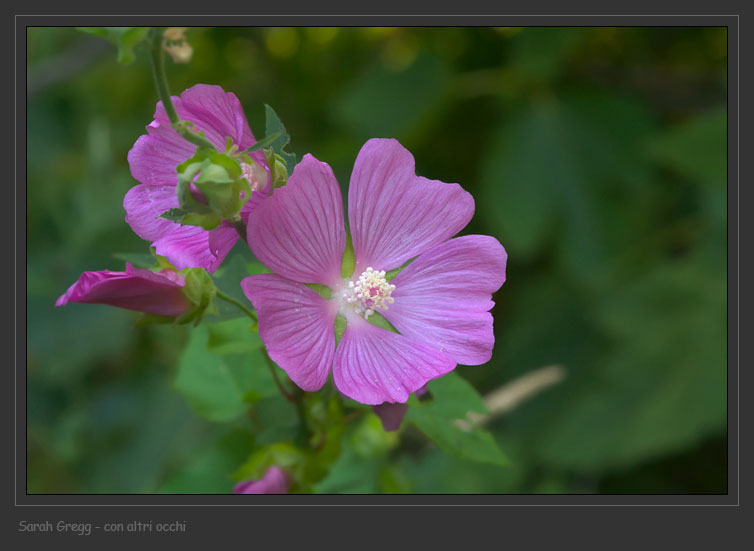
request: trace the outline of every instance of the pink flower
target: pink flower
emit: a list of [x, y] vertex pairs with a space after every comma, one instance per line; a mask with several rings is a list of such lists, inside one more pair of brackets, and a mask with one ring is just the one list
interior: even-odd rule
[[258, 480], [243, 481], [235, 485], [233, 489], [233, 493], [238, 494], [287, 494], [289, 491], [290, 480], [284, 471], [276, 466], [271, 466], [266, 471], [262, 478]]
[[[467, 225], [474, 212], [474, 198], [457, 184], [450, 184], [415, 176], [413, 156], [395, 140], [372, 139], [361, 149], [352, 172], [348, 198], [348, 210], [356, 267], [351, 277], [341, 278], [341, 261], [347, 241], [340, 188], [329, 166], [306, 154], [286, 184], [258, 207], [248, 225], [248, 242], [255, 256], [275, 273], [250, 276], [242, 280], [242, 288], [258, 312], [260, 334], [272, 359], [305, 391], [321, 389], [332, 369], [335, 384], [341, 393], [364, 404], [401, 403], [430, 380], [448, 373], [459, 363], [477, 366], [490, 360], [494, 343], [491, 295], [505, 282], [506, 252], [496, 239], [478, 234], [449, 239]], [[375, 311], [383, 315], [399, 333], [380, 328], [367, 320]], [[334, 325], [337, 315], [345, 317], [346, 328], [336, 348]], [[324, 298], [304, 283], [322, 284], [330, 288], [330, 299]], [[388, 284], [385, 272], [403, 266], [409, 259], [415, 259]]]
[[[175, 188], [177, 184], [177, 166], [193, 156], [196, 146], [183, 139], [171, 126], [161, 102], [158, 101], [153, 121], [146, 127], [148, 134], [140, 137], [128, 155], [132, 176], [141, 183], [130, 189], [124, 199], [127, 222], [140, 237], [151, 242], [158, 255], [164, 256], [178, 269], [197, 267], [214, 272], [239, 238], [235, 229], [227, 222], [209, 232], [197, 226], [186, 226], [158, 217], [166, 211], [179, 206]], [[244, 151], [256, 143], [238, 99], [234, 94], [225, 92], [218, 86], [199, 84], [183, 91], [180, 98], [173, 97], [173, 102], [181, 120], [194, 122], [196, 130], [204, 132], [208, 140], [221, 151], [225, 151], [228, 136], [239, 151]], [[269, 194], [270, 184], [268, 167], [262, 151], [251, 153], [254, 165], [242, 164], [243, 172], [252, 189], [252, 196], [244, 205], [241, 214], [244, 221], [259, 202]]]
[[103, 271], [82, 273], [81, 277], [56, 301], [56, 306], [62, 306], [72, 302], [109, 305], [156, 315], [177, 317], [187, 312], [192, 305], [184, 295], [182, 289], [185, 284], [183, 276], [173, 271], [165, 271], [157, 273], [142, 269], [137, 269], [127, 262], [126, 272]]

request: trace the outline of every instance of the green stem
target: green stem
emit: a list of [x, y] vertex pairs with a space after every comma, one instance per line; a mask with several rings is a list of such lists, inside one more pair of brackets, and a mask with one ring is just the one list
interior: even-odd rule
[[237, 232], [242, 241], [245, 242], [247, 241], [247, 228], [240, 215], [237, 216], [230, 220], [229, 221]]
[[256, 322], [258, 321], [256, 313], [251, 310], [242, 303], [234, 298], [224, 293], [218, 289], [216, 289], [216, 296], [221, 299], [225, 301], [234, 305], [241, 310], [248, 316]]
[[366, 409], [357, 409], [343, 416], [342, 420], [344, 424], [347, 424], [354, 420], [359, 418], [365, 413]]
[[161, 27], [156, 27], [152, 29], [151, 41], [152, 39], [151, 57], [153, 74], [158, 96], [162, 103], [173, 128], [186, 140], [198, 146], [209, 148], [215, 150], [215, 146], [204, 137], [190, 130], [179, 118], [171, 99], [165, 70], [163, 40]]
[[165, 71], [163, 42], [162, 33], [162, 28], [156, 27], [152, 29], [152, 45], [151, 56], [153, 75], [159, 99], [161, 100], [171, 124], [177, 124], [180, 120], [172, 102], [169, 90]]
[[297, 402], [296, 398], [287, 391], [283, 386], [281, 382], [278, 377], [275, 367], [276, 366], [265, 349], [263, 352], [269, 369], [271, 373], [275, 383], [282, 395], [290, 402], [295, 404]]

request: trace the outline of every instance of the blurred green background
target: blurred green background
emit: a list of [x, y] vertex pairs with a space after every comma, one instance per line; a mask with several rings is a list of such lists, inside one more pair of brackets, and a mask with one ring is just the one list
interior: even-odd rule
[[[264, 136], [264, 102], [273, 106], [293, 137], [289, 149], [327, 161], [344, 187], [359, 148], [371, 137], [395, 137], [415, 155], [418, 175], [460, 184], [475, 196], [478, 211], [465, 232], [496, 235], [509, 253], [507, 282], [495, 296], [495, 352], [489, 364], [458, 369], [483, 395], [545, 365], [563, 365], [565, 380], [534, 395], [489, 426], [512, 465], [506, 468], [454, 459], [426, 444], [411, 427], [378, 468], [341, 460], [338, 479], [319, 486], [323, 491], [453, 493], [727, 493], [726, 410], [726, 28], [192, 28], [187, 34], [195, 53], [189, 65], [167, 64], [173, 94], [197, 83], [217, 84], [239, 96], [257, 138]], [[156, 99], [146, 52], [128, 66], [117, 64], [114, 47], [103, 40], [68, 28], [28, 28], [27, 383], [28, 493], [230, 492], [228, 476], [248, 454], [255, 428], [244, 421], [215, 425], [199, 418], [172, 387], [187, 329], [156, 326], [134, 327], [138, 314], [104, 306], [76, 305], [56, 309], [53, 302], [84, 270], [123, 269], [115, 253], [144, 253], [148, 246], [125, 225], [122, 197], [133, 184], [125, 155], [151, 119]]]

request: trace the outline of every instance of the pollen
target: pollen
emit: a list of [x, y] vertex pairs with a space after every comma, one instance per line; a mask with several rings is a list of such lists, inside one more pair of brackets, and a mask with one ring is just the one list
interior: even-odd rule
[[343, 293], [343, 299], [346, 304], [350, 305], [366, 319], [377, 311], [382, 310], [387, 310], [389, 304], [393, 304], [394, 300], [391, 295], [395, 289], [395, 285], [389, 284], [385, 278], [385, 271], [375, 271], [372, 267], [368, 267], [360, 276], [356, 281], [349, 281]]

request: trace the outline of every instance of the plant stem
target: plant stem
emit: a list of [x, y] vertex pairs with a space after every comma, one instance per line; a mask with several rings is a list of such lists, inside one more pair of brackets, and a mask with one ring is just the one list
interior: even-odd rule
[[283, 386], [281, 382], [278, 377], [275, 367], [275, 365], [266, 350], [263, 350], [267, 365], [278, 388], [282, 395], [290, 402], [295, 404], [297, 402], [296, 398], [287, 391]]
[[212, 149], [216, 149], [213, 144], [204, 137], [192, 131], [180, 120], [173, 104], [169, 90], [165, 69], [162, 31], [162, 27], [156, 27], [152, 29], [152, 35], [151, 56], [153, 75], [158, 96], [161, 101], [173, 128], [186, 140], [198, 146]]
[[224, 293], [218, 289], [216, 289], [216, 296], [221, 299], [225, 301], [234, 305], [241, 310], [248, 316], [256, 322], [258, 321], [256, 313], [251, 310], [239, 301], [232, 297]]
[[175, 124], [180, 121], [171, 99], [167, 82], [164, 63], [164, 56], [162, 32], [162, 28], [156, 27], [152, 29], [151, 36], [152, 43], [151, 56], [153, 76], [157, 90], [158, 96], [162, 103], [171, 124]]
[[243, 242], [247, 242], [247, 229], [246, 225], [240, 215], [237, 216], [230, 220], [229, 221], [236, 231]]
[[363, 409], [357, 409], [343, 416], [342, 420], [344, 424], [348, 424], [349, 423], [353, 420], [357, 419], [362, 416], [365, 412], [367, 410]]

